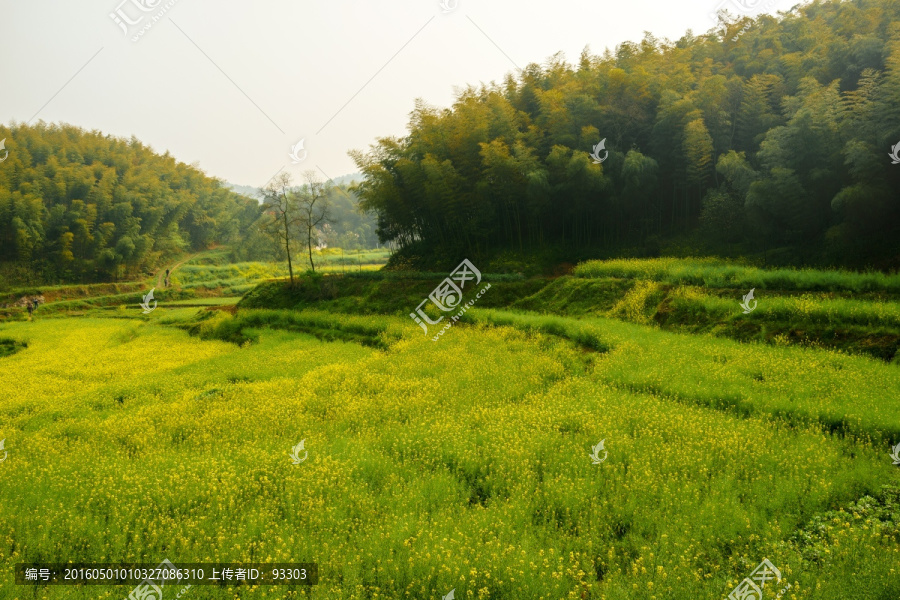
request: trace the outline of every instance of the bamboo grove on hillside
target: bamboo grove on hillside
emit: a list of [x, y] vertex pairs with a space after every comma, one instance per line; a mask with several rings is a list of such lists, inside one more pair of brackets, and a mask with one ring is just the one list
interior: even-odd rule
[[[689, 33], [677, 41], [661, 41], [648, 34], [640, 43], [626, 43], [598, 58], [585, 51], [575, 67], [555, 55], [543, 67], [532, 64], [503, 83], [469, 88], [459, 95], [452, 108], [440, 110], [417, 101], [405, 138], [383, 138], [367, 152], [350, 152], [367, 179], [358, 188], [364, 207], [378, 212], [380, 239], [435, 248], [533, 248], [549, 244], [618, 246], [700, 227], [711, 242], [828, 247], [833, 252], [853, 253], [877, 239], [891, 240], [900, 223], [900, 168], [887, 156], [900, 137], [900, 4], [893, 0], [812, 3], [779, 16], [721, 22], [704, 36]], [[603, 139], [609, 156], [599, 164], [589, 153]]]

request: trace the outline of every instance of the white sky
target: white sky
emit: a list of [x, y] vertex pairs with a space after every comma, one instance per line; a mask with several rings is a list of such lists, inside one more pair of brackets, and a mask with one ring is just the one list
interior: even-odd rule
[[[723, 0], [552, 0], [444, 0], [457, 7], [444, 15], [439, 0], [263, 0], [0, 0], [0, 122], [64, 122], [121, 137], [135, 136], [158, 152], [170, 151], [179, 161], [198, 164], [206, 173], [237, 184], [261, 186], [282, 167], [296, 175], [312, 167], [334, 177], [357, 171], [346, 151], [367, 148], [378, 136], [403, 135], [416, 97], [438, 106], [451, 105], [455, 87], [503, 80], [506, 73], [561, 52], [573, 63], [586, 45], [595, 55], [624, 41], [639, 41], [647, 30], [659, 38], [678, 39], [690, 28], [698, 35], [714, 25], [709, 15]], [[109, 15], [118, 9], [132, 21], [145, 14], [142, 22], [129, 28], [128, 37]], [[767, 1], [775, 4], [767, 12], [789, 9], [789, 0], [735, 0], [751, 5], [757, 13]], [[287, 153], [302, 138], [308, 155], [295, 166]], [[130, 38], [158, 12], [166, 12], [136, 43]], [[138, 4], [153, 9], [142, 13]]]

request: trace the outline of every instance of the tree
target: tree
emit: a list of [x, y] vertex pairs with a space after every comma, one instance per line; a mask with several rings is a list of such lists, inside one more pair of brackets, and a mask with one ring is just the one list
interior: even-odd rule
[[314, 239], [318, 237], [316, 228], [320, 226], [331, 222], [330, 211], [330, 203], [328, 197], [329, 190], [327, 184], [321, 181], [313, 170], [304, 171], [305, 184], [297, 195], [297, 204], [298, 216], [297, 221], [304, 236], [308, 252], [308, 256], [311, 270], [315, 273], [315, 268], [312, 253]]
[[298, 196], [291, 188], [291, 174], [283, 172], [277, 175], [260, 191], [264, 199], [263, 204], [263, 210], [269, 217], [261, 226], [263, 231], [268, 235], [279, 245], [283, 245], [287, 260], [291, 286], [294, 286], [294, 279], [291, 254], [291, 242], [301, 222], [298, 206]]
[[703, 189], [707, 182], [711, 171], [713, 148], [713, 142], [702, 118], [691, 121], [686, 125], [683, 146], [687, 162], [688, 181], [697, 187], [698, 197], [702, 197]]
[[[886, 155], [900, 139], [900, 28], [900, 7], [895, 0], [806, 3], [780, 15], [725, 23], [715, 32], [699, 36], [688, 33], [675, 43], [646, 36], [641, 44], [625, 43], [599, 57], [585, 52], [574, 69], [554, 55], [544, 66], [533, 64], [499, 84], [466, 87], [446, 110], [417, 102], [405, 137], [382, 138], [366, 153], [350, 153], [366, 180], [355, 187], [361, 207], [376, 213], [379, 241], [395, 244], [412, 257], [445, 256], [449, 254], [563, 248], [575, 259], [599, 240], [613, 253], [660, 234], [699, 234], [724, 244], [789, 243], [798, 262], [804, 262], [836, 230], [847, 236], [848, 247], [874, 249], [865, 242], [877, 238], [900, 248], [900, 203], [893, 200], [900, 185], [900, 169]], [[606, 144], [593, 159], [589, 153], [602, 141]]]

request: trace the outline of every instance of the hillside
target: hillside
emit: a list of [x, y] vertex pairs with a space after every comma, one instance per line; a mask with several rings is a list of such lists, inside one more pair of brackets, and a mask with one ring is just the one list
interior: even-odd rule
[[627, 251], [653, 257], [674, 236], [693, 254], [758, 254], [762, 263], [778, 247], [781, 262], [899, 267], [900, 169], [888, 155], [900, 139], [900, 5], [894, 0], [814, 1], [780, 16], [724, 21], [714, 30], [673, 41], [647, 36], [638, 43], [627, 42], [599, 57], [585, 50], [576, 65], [554, 55], [544, 65], [530, 64], [517, 76], [462, 92], [448, 110], [416, 102], [406, 137], [381, 138], [369, 151], [351, 153], [366, 180], [358, 186], [363, 206], [378, 212], [380, 239], [401, 245], [403, 255], [425, 270], [447, 268], [463, 257], [485, 256], [502, 250], [537, 251], [561, 247], [560, 257], [574, 263], [583, 247], [609, 254]]
[[5, 138], [9, 156], [0, 166], [0, 277], [19, 282], [43, 283], [49, 281], [110, 281], [133, 276], [155, 266], [160, 259], [187, 251], [204, 249], [215, 243], [232, 243], [244, 238], [261, 213], [258, 203], [228, 191], [221, 182], [167, 154], [159, 155], [135, 139], [125, 140], [68, 125], [41, 124], [0, 126], [0, 139]]
[[[769, 271], [710, 261], [664, 259], [632, 261], [596, 261], [580, 265], [572, 276], [526, 279], [512, 275], [483, 275], [492, 284], [491, 293], [478, 301], [479, 308], [525, 311], [546, 316], [574, 318], [611, 318], [676, 332], [714, 335], [746, 342], [826, 348], [900, 363], [900, 276], [813, 271]], [[390, 272], [347, 273], [327, 280], [304, 278], [294, 290], [277, 281], [263, 282], [245, 295], [238, 306], [247, 309], [314, 310], [363, 315], [383, 314], [408, 318], [409, 309], [425, 299], [443, 275], [436, 273]], [[760, 308], [744, 315], [739, 308], [741, 297], [754, 287]]]

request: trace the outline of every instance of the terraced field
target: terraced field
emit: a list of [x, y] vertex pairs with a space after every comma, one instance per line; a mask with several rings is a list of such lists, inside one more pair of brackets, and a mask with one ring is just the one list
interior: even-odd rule
[[[580, 297], [571, 296], [572, 315], [547, 307], [567, 305], [543, 283], [498, 279], [480, 302], [435, 343], [407, 316], [421, 284], [432, 287], [440, 281], [389, 279], [397, 305], [380, 300], [381, 280], [342, 278], [323, 296], [328, 277], [284, 295], [262, 287], [231, 312], [166, 305], [147, 316], [135, 308], [87, 317], [56, 317], [0, 324], [0, 337], [28, 344], [0, 360], [0, 430], [9, 458], [0, 464], [0, 565], [8, 582], [13, 563], [29, 561], [159, 562], [242, 561], [319, 563], [320, 583], [310, 590], [194, 588], [184, 598], [442, 598], [454, 589], [456, 599], [725, 599], [766, 557], [783, 576], [766, 584], [764, 597], [886, 600], [900, 597], [900, 482], [890, 452], [900, 440], [900, 381], [896, 364], [874, 357], [795, 343], [749, 343], [724, 335], [668, 330], [653, 319], [641, 323], [621, 305], [642, 279], [607, 284], [607, 314], [578, 309]], [[39, 591], [3, 586], [0, 598], [125, 598], [130, 590], [115, 586], [57, 587]], [[293, 465], [289, 451], [303, 439], [309, 460]], [[775, 320], [760, 296], [759, 324]], [[274, 306], [279, 299], [293, 307], [254, 308], [254, 298]], [[890, 322], [891, 312], [873, 304], [868, 308]], [[552, 285], [578, 285], [563, 278]]]

